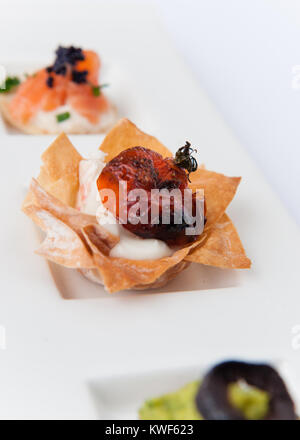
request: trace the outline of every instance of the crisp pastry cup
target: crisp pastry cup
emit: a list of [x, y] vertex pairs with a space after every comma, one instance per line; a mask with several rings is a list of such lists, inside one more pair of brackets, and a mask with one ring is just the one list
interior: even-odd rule
[[[51, 131], [40, 127], [31, 121], [24, 123], [16, 120], [12, 115], [10, 111], [9, 105], [14, 96], [14, 92], [10, 92], [10, 93], [0, 96], [0, 112], [4, 120], [8, 125], [17, 130], [23, 133], [32, 135], [49, 134], [54, 134]], [[117, 120], [117, 110], [116, 106], [109, 102], [109, 110], [112, 115], [112, 119], [107, 122], [107, 123], [100, 126], [99, 129], [91, 131], [87, 130], [82, 130], [82, 127], [77, 128], [75, 127], [68, 131], [68, 134], [94, 134], [107, 133], [111, 129], [113, 125]]]
[[[60, 134], [42, 156], [43, 163], [37, 180], [33, 179], [22, 209], [45, 233], [46, 237], [36, 252], [51, 261], [66, 267], [78, 269], [89, 278], [102, 283], [107, 291], [111, 293], [128, 289], [145, 289], [161, 287], [183, 270], [192, 262], [223, 268], [250, 268], [251, 262], [247, 257], [235, 227], [225, 211], [235, 194], [240, 181], [240, 177], [229, 177], [201, 168], [190, 175], [192, 189], [204, 190], [207, 210], [206, 215], [207, 220], [203, 232], [195, 242], [175, 251], [171, 256], [153, 260], [139, 260], [110, 257], [110, 251], [120, 239], [113, 235], [97, 222], [96, 217], [79, 212], [75, 207], [79, 185], [79, 164], [82, 158], [65, 134]], [[121, 119], [105, 138], [99, 150], [105, 152], [107, 162], [124, 150], [134, 146], [142, 146], [153, 150], [169, 158], [173, 154], [155, 138], [140, 131], [133, 123], [126, 119]]]

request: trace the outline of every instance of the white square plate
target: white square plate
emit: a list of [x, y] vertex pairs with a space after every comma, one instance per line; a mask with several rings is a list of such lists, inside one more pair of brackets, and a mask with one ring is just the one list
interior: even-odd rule
[[[209, 367], [200, 367], [194, 366], [156, 370], [128, 375], [118, 376], [113, 376], [96, 380], [90, 383], [90, 390], [97, 409], [99, 419], [110, 420], [134, 420], [138, 419], [138, 411], [146, 400], [164, 395], [164, 394], [176, 391], [188, 383], [201, 379]], [[284, 379], [288, 387], [290, 393], [295, 403], [297, 414], [299, 411], [299, 393], [297, 387], [298, 382], [295, 381], [296, 375], [292, 368], [284, 363], [277, 362], [275, 367]]]
[[[1, 158], [0, 188], [1, 192], [1, 212], [0, 223], [2, 234], [0, 253], [1, 282], [0, 323], [6, 330], [6, 350], [0, 350], [0, 418], [92, 418], [98, 416], [97, 408], [90, 392], [90, 381], [113, 374], [186, 364], [206, 365], [218, 358], [277, 358], [297, 360], [297, 345], [292, 349], [292, 330], [299, 321], [299, 232], [262, 176], [185, 66], [170, 43], [153, 10], [141, 2], [134, 4], [130, 2], [32, 1], [9, 0], [0, 19], [0, 39], [11, 43], [1, 47], [1, 61], [17, 63], [25, 58], [38, 64], [51, 54], [58, 44], [73, 44], [95, 49], [112, 71], [118, 71], [110, 83], [120, 110], [145, 131], [155, 135], [174, 151], [188, 139], [197, 147], [201, 158], [208, 168], [230, 175], [243, 175], [243, 180], [229, 211], [254, 266], [250, 271], [225, 271], [199, 266], [192, 267], [166, 288], [156, 293], [127, 293], [110, 295], [83, 279], [76, 273], [52, 267], [53, 278], [46, 262], [34, 254], [38, 239], [34, 225], [19, 211], [30, 177], [38, 174], [41, 154], [54, 138], [49, 136], [14, 136], [3, 129], [0, 134]], [[71, 141], [83, 152], [95, 150], [101, 142], [101, 136], [72, 136]]]

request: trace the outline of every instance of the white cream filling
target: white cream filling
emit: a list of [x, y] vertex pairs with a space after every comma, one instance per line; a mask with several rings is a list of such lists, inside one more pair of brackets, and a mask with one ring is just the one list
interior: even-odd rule
[[[56, 108], [52, 111], [47, 111], [39, 110], [33, 117], [30, 122], [40, 129], [54, 134], [62, 132], [69, 133], [97, 133], [106, 129], [113, 125], [116, 117], [115, 112], [112, 106], [105, 112], [101, 113], [99, 121], [97, 124], [93, 124], [86, 118], [81, 115], [69, 105], [65, 105]], [[69, 111], [70, 117], [64, 121], [58, 123], [56, 116]]]
[[115, 257], [137, 260], [159, 259], [164, 257], [171, 256], [173, 252], [165, 242], [155, 239], [143, 239], [127, 231], [102, 204], [100, 198], [97, 187], [97, 180], [102, 170], [105, 165], [104, 160], [104, 154], [100, 151], [89, 159], [81, 161], [79, 167], [79, 182], [80, 186], [77, 201], [77, 208], [82, 212], [97, 216], [97, 221], [110, 232], [120, 238], [119, 242], [114, 246], [110, 252], [110, 256]]

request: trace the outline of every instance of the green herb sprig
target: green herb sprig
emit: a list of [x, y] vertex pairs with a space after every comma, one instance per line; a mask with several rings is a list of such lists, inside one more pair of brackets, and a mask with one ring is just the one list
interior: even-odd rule
[[198, 151], [194, 149], [191, 146], [190, 142], [186, 141], [186, 144], [182, 147], [177, 150], [174, 161], [177, 166], [182, 168], [186, 170], [188, 173], [188, 180], [190, 181], [189, 177], [190, 173], [194, 172], [197, 170], [198, 166], [197, 161], [192, 155], [194, 153]]
[[102, 88], [108, 87], [110, 85], [108, 84], [104, 84], [96, 86], [95, 86], [91, 84], [92, 91], [93, 95], [97, 97], [101, 95], [101, 92]]
[[4, 84], [4, 88], [0, 88], [0, 93], [6, 93], [10, 92], [13, 88], [18, 86], [20, 83], [20, 79], [17, 77], [7, 77]]
[[71, 115], [70, 112], [63, 112], [65, 113], [57, 114], [56, 116], [57, 122], [60, 123], [70, 118]]

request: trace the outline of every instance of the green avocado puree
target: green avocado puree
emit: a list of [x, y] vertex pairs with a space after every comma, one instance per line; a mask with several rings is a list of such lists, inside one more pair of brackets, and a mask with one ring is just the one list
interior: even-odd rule
[[[188, 384], [176, 391], [159, 397], [147, 400], [139, 410], [139, 418], [143, 420], [203, 420], [196, 407], [195, 400], [196, 394], [201, 381], [196, 381]], [[243, 383], [238, 382], [228, 385], [228, 397], [231, 404], [242, 412], [246, 419], [263, 419], [268, 412], [269, 404], [269, 396], [267, 392], [249, 386]]]

